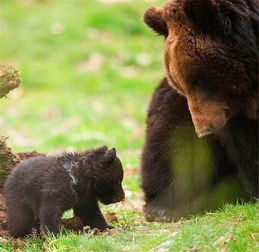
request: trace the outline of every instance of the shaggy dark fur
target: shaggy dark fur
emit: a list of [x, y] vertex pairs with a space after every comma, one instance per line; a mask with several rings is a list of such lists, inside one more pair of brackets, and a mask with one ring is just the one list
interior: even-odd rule
[[[145, 212], [147, 220], [152, 220], [156, 217], [173, 219], [177, 219], [203, 210], [216, 208], [225, 202], [234, 202], [238, 199], [259, 198], [258, 137], [258, 0], [172, 0], [160, 8], [151, 7], [144, 13], [144, 22], [156, 32], [165, 37], [164, 60], [168, 78], [163, 80], [154, 92], [148, 111], [146, 137], [141, 166], [142, 184], [146, 200]], [[195, 131], [203, 139], [195, 138]]]
[[242, 178], [248, 192], [252, 195], [258, 198], [259, 193], [259, 189], [258, 185], [259, 181], [258, 162], [258, 122], [255, 120], [253, 120], [239, 116], [237, 116], [230, 119], [220, 137], [221, 141], [227, 152], [229, 157], [231, 157], [232, 161], [236, 166], [239, 174], [238, 175]]
[[105, 204], [109, 204], [118, 202], [124, 199], [124, 192], [121, 184], [123, 177], [123, 171], [121, 163], [119, 159], [116, 155], [115, 149], [109, 149], [105, 146], [82, 153], [66, 154], [58, 157], [48, 156], [31, 158], [17, 165], [9, 176], [4, 187], [8, 218], [8, 226], [10, 233], [13, 237], [22, 237], [29, 234], [34, 224], [40, 221], [40, 230], [44, 232], [50, 231], [55, 234], [59, 234], [60, 222], [60, 218], [65, 211], [73, 208], [74, 215], [81, 218], [83, 224], [95, 228], [102, 230], [113, 227], [108, 226], [102, 214], [98, 205], [99, 200]]

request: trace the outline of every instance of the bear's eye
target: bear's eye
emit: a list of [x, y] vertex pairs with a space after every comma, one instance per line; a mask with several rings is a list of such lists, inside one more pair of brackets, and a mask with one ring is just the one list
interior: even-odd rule
[[173, 8], [170, 10], [172, 14], [174, 14], [178, 11], [174, 8]]
[[188, 81], [189, 79], [189, 86], [195, 88], [195, 90], [199, 92], [200, 91], [215, 94], [219, 88], [219, 85], [217, 81], [203, 73], [197, 73], [190, 75]]
[[225, 116], [228, 118], [232, 117], [231, 116], [231, 111], [228, 107], [227, 109], [224, 109]]

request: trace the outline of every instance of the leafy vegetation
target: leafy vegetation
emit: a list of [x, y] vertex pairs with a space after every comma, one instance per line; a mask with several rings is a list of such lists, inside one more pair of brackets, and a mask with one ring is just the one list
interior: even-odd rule
[[[24, 250], [29, 251], [41, 251], [42, 247], [47, 251], [183, 251], [191, 250], [212, 251], [223, 249], [223, 251], [255, 251], [258, 246], [258, 204], [230, 205], [220, 211], [169, 224], [153, 223], [145, 222], [141, 209], [143, 204], [139, 178], [139, 160], [144, 137], [146, 108], [154, 87], [164, 74], [162, 58], [163, 39], [157, 37], [144, 26], [141, 20], [141, 14], [149, 5], [159, 5], [165, 1], [111, 0], [0, 0], [0, 62], [13, 64], [19, 69], [22, 80], [21, 88], [14, 91], [6, 99], [2, 99], [0, 105], [0, 125], [1, 135], [9, 136], [9, 145], [17, 152], [34, 150], [51, 154], [67, 151], [83, 150], [105, 144], [111, 147], [115, 146], [123, 162], [125, 170], [124, 186], [127, 198], [126, 202], [102, 208], [104, 212], [115, 212], [118, 220], [115, 225], [121, 232], [111, 235], [106, 234], [94, 235], [90, 232], [80, 235], [65, 231], [57, 238], [50, 236], [43, 243], [40, 239], [29, 238], [24, 242], [1, 238], [0, 249], [4, 251]], [[71, 217], [71, 211], [65, 215]]]

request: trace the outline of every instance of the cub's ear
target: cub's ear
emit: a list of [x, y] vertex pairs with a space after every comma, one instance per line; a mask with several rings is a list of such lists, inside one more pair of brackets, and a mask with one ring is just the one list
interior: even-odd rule
[[236, 14], [234, 12], [233, 6], [230, 1], [222, 1], [222, 3], [218, 3], [217, 1], [213, 0], [183, 0], [183, 11], [194, 27], [198, 29], [202, 32], [209, 33], [219, 33], [226, 34], [230, 33], [232, 28], [231, 17]]
[[89, 162], [89, 158], [87, 157], [81, 157], [79, 160], [79, 165], [82, 167], [86, 167]]
[[163, 18], [163, 8], [150, 7], [150, 8], [145, 11], [143, 15], [143, 21], [158, 34], [160, 35], [167, 36], [168, 34], [168, 29], [166, 23]]
[[107, 150], [107, 152], [105, 154], [103, 162], [104, 166], [107, 167], [113, 162], [116, 157], [116, 150], [117, 149], [113, 148], [109, 150]]
[[102, 146], [96, 149], [99, 151], [103, 151], [106, 152], [108, 149], [109, 148], [105, 145]]

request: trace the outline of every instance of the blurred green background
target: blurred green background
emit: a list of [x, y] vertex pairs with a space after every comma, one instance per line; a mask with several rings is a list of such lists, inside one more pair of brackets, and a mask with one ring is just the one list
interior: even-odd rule
[[0, 52], [0, 62], [15, 65], [20, 72], [22, 83], [21, 88], [14, 91], [7, 98], [0, 101], [0, 129], [1, 135], [9, 136], [9, 145], [16, 151], [28, 151], [35, 150], [53, 154], [65, 151], [71, 151], [89, 148], [104, 144], [117, 148], [126, 168], [138, 165], [140, 153], [144, 138], [145, 116], [147, 105], [154, 87], [163, 76], [162, 53], [163, 39], [159, 38], [144, 25], [141, 19], [142, 12], [150, 5], [159, 5], [165, 1], [110, 0], [0, 0], [0, 35], [1, 39]]

